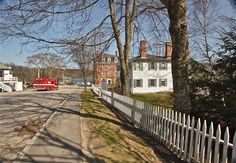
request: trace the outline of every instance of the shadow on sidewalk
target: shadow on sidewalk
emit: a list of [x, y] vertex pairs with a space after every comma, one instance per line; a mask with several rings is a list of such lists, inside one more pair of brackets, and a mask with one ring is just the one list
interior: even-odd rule
[[[108, 104], [102, 101], [101, 102], [105, 105], [114, 113], [115, 113], [116, 117], [113, 118], [109, 118], [104, 116], [96, 115], [88, 113], [81, 113], [81, 112], [61, 107], [63, 108], [58, 109], [58, 113], [59, 112], [70, 114], [74, 114], [84, 118], [98, 119], [106, 122], [107, 123], [111, 123], [116, 125], [119, 126], [125, 130], [129, 131], [133, 134], [142, 139], [146, 144], [152, 148], [155, 153], [155, 154], [162, 162], [167, 163], [183, 163], [185, 162], [179, 159], [169, 150], [163, 146], [151, 137], [142, 131], [136, 128], [121, 114], [116, 109], [112, 107]], [[137, 143], [140, 143], [139, 139], [131, 138], [133, 141], [137, 141]], [[126, 140], [121, 140], [124, 141]]]
[[[61, 162], [59, 163], [65, 162], [63, 163], [70, 162], [78, 162], [84, 160], [82, 161], [89, 162], [100, 162], [102, 161], [90, 154], [85, 154], [82, 152], [81, 145], [77, 143], [75, 143], [57, 134], [47, 130], [48, 129], [44, 129], [40, 134], [39, 138], [43, 143], [33, 145], [32, 148], [46, 148], [50, 149], [50, 147], [57, 148], [61, 148], [68, 153], [70, 153], [69, 157], [63, 156], [58, 156], [58, 154], [52, 155], [51, 153], [49, 154], [25, 154], [24, 158], [17, 159], [14, 161], [19, 162], [36, 162], [41, 163], [52, 162], [52, 159], [54, 163]], [[4, 161], [8, 161], [6, 160], [1, 160]], [[74, 155], [73, 156], [73, 157], [70, 156]]]

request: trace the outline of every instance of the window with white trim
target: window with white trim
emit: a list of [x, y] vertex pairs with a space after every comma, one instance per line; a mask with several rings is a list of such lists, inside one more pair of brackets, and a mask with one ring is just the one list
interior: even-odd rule
[[134, 66], [134, 70], [141, 70], [142, 72], [143, 68], [143, 63], [141, 62], [137, 62], [139, 63], [134, 63], [133, 66]]
[[143, 80], [141, 79], [134, 79], [134, 87], [143, 87]]
[[159, 69], [162, 70], [167, 70], [167, 63], [163, 62], [162, 61], [159, 65]]
[[167, 85], [167, 79], [159, 79], [159, 87], [166, 87]]
[[155, 62], [149, 62], [148, 65], [148, 69], [151, 70], [156, 70], [157, 68], [157, 63]]
[[156, 87], [157, 85], [157, 79], [148, 79], [148, 87]]

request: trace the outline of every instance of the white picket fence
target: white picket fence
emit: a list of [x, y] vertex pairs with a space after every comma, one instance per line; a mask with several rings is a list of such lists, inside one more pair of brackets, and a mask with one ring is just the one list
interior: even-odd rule
[[146, 104], [140, 101], [134, 100], [131, 98], [100, 89], [92, 86], [94, 93], [99, 96], [108, 103], [116, 108], [120, 111], [132, 122], [139, 128], [147, 133], [168, 148], [180, 158], [185, 161], [197, 163], [197, 162], [204, 163], [220, 163], [218, 162], [225, 163], [231, 162], [232, 163], [236, 163], [236, 131], [233, 138], [233, 143], [229, 143], [229, 131], [228, 126], [225, 130], [224, 135], [222, 140], [221, 138], [221, 127], [219, 124], [216, 131], [216, 136], [214, 136], [214, 129], [212, 121], [209, 128], [207, 133], [207, 123], [204, 119], [203, 124], [199, 118], [196, 122], [194, 117], [190, 118], [189, 115], [182, 114], [175, 111], [162, 108], [157, 106]]

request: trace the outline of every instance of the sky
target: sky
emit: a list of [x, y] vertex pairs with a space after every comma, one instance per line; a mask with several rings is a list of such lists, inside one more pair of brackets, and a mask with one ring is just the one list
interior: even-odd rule
[[[21, 42], [20, 40], [12, 39], [2, 44], [0, 44], [0, 63], [14, 63], [18, 65], [26, 65], [26, 57], [37, 53], [40, 51], [34, 51], [35, 48], [31, 46], [23, 46], [25, 47], [21, 48]], [[220, 13], [221, 13], [227, 16], [234, 16], [236, 19], [236, 9], [233, 9], [228, 0], [219, 0], [218, 1], [220, 8]], [[115, 53], [115, 49], [114, 46], [108, 51], [111, 53]], [[236, 1], [236, 0], [232, 0], [232, 1]], [[73, 68], [73, 65], [72, 66]]]

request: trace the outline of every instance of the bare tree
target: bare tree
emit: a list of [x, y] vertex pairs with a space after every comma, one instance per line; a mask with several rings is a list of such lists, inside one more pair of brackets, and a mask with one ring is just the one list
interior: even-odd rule
[[62, 57], [59, 56], [59, 55], [51, 53], [44, 53], [45, 57], [44, 58], [44, 64], [43, 64], [45, 68], [49, 70], [48, 73], [49, 71], [48, 75], [49, 73], [49, 77], [52, 77], [52, 70], [55, 69], [62, 69], [60, 68], [65, 67], [65, 64], [62, 58]]
[[121, 70], [121, 75], [120, 73], [121, 81], [121, 89], [123, 94], [125, 95], [129, 95], [130, 93], [130, 83], [129, 85], [130, 79], [129, 68], [128, 66], [129, 58], [131, 47], [131, 43], [133, 26], [134, 20], [137, 15], [137, 4], [136, 0], [130, 1], [132, 0], [127, 0], [125, 4], [124, 3], [125, 9], [125, 35], [125, 41], [124, 45], [122, 44], [121, 33], [118, 24], [120, 20], [117, 20], [115, 10], [115, 4], [114, 0], [109, 0], [110, 16], [114, 33], [116, 41], [119, 54], [119, 58]]
[[93, 68], [93, 62], [90, 60], [93, 60], [94, 54], [93, 56], [93, 52], [88, 49], [86, 50], [85, 46], [83, 44], [75, 46], [71, 49], [72, 59], [78, 66], [83, 76], [83, 80], [85, 88], [85, 93], [87, 90], [87, 79], [89, 71], [91, 71]]
[[55, 54], [51, 53], [40, 53], [38, 54], [37, 54], [27, 57], [27, 61], [28, 65], [30, 65], [37, 68], [38, 69], [38, 73], [37, 77], [40, 78], [41, 76], [41, 71], [42, 69], [46, 69], [50, 71], [48, 71], [48, 76], [51, 77], [52, 75], [52, 70], [55, 69], [59, 69], [64, 66], [64, 65], [63, 61], [61, 57]]
[[193, 43], [193, 48], [198, 58], [199, 56], [200, 60], [206, 63], [206, 69], [208, 69], [210, 75], [214, 78], [215, 74], [213, 70], [214, 60], [214, 53], [212, 49], [216, 41], [219, 30], [218, 28], [219, 24], [218, 8], [216, 0], [193, 0], [192, 9], [192, 13], [190, 27], [191, 36], [191, 40]]
[[45, 68], [44, 67], [44, 59], [45, 55], [41, 53], [37, 54], [27, 57], [26, 61], [28, 65], [32, 66], [37, 68], [37, 77], [40, 78], [41, 76], [41, 69]]
[[[25, 38], [24, 41], [26, 44], [32, 42], [43, 43], [44, 47], [48, 47], [56, 49], [61, 49], [80, 45], [81, 41], [84, 41], [83, 46], [88, 47], [95, 46], [88, 43], [95, 30], [104, 27], [102, 31], [106, 34], [105, 41], [98, 43], [108, 45], [115, 39], [119, 54], [119, 59], [121, 67], [121, 81], [122, 91], [124, 95], [130, 95], [129, 77], [130, 79], [128, 63], [132, 44], [133, 28], [137, 29], [138, 25], [146, 22], [146, 19], [142, 19], [138, 20], [138, 16], [147, 10], [141, 6], [146, 1], [142, 0], [116, 0], [118, 1], [110, 0], [105, 1], [93, 0], [81, 1], [73, 0], [61, 1], [47, 0], [43, 1], [27, 0], [24, 1], [20, 0], [19, 1], [9, 2], [0, 6], [1, 23], [0, 28], [0, 35], [2, 39], [7, 39], [13, 37], [20, 38]], [[174, 108], [177, 110], [185, 110], [186, 112], [190, 109], [190, 105], [188, 91], [189, 91], [188, 80], [188, 40], [186, 14], [186, 0], [149, 0], [147, 4], [147, 9], [156, 9], [156, 12], [166, 7], [170, 21], [170, 32], [173, 45], [173, 54], [172, 63], [174, 86]], [[95, 16], [91, 17], [92, 14], [96, 14], [95, 7], [104, 7], [104, 10], [99, 10], [99, 16]], [[49, 35], [53, 30], [57, 31], [58, 35]], [[92, 18], [95, 18], [98, 23], [94, 26]], [[161, 2], [165, 5], [160, 7], [158, 2]], [[45, 35], [46, 30], [48, 35]]]

